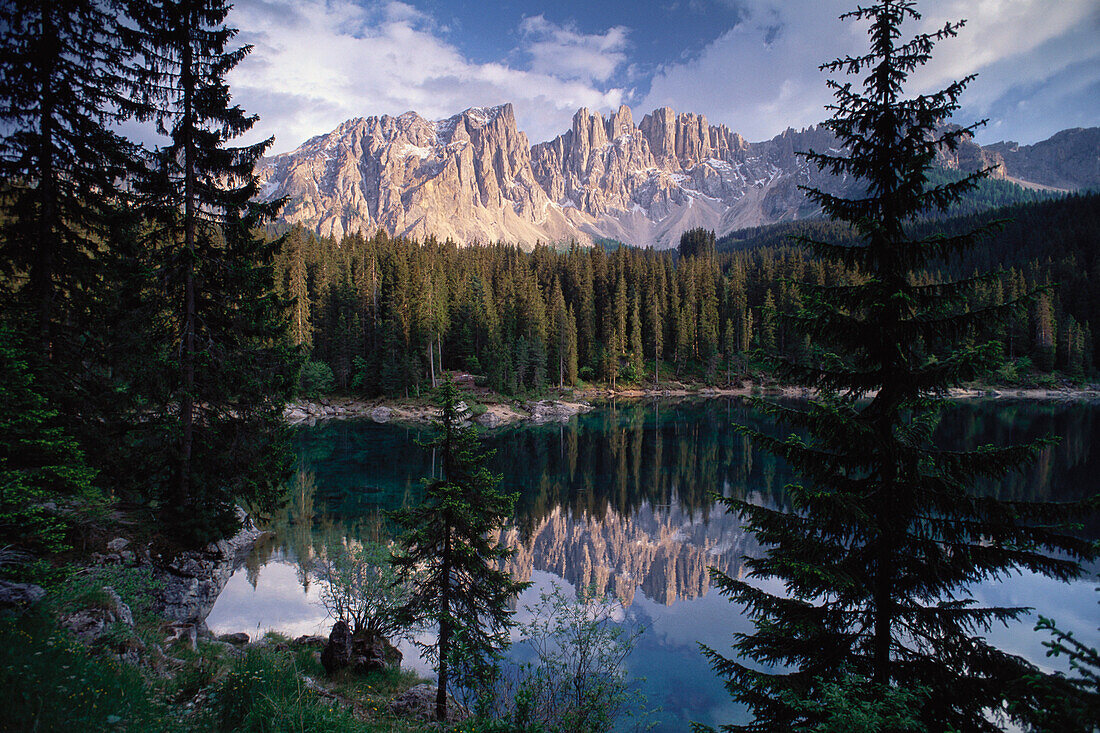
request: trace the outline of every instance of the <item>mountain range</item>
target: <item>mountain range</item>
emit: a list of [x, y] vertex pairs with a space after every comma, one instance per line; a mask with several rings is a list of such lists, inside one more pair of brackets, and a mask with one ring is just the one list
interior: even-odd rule
[[[511, 103], [495, 107], [473, 107], [444, 120], [430, 121], [415, 113], [352, 119], [286, 153], [262, 160], [258, 171], [264, 199], [287, 197], [281, 220], [333, 237], [384, 229], [390, 236], [451, 238], [460, 243], [503, 240], [529, 247], [539, 242], [616, 240], [637, 246], [674, 247], [683, 231], [702, 226], [722, 234], [741, 228], [810, 217], [817, 211], [797, 187], [808, 184], [841, 193], [852, 193], [852, 183], [820, 172], [795, 153], [799, 150], [838, 151], [832, 133], [821, 127], [786, 131], [767, 141], [751, 143], [724, 125], [709, 124], [705, 116], [660, 107], [636, 122], [625, 104], [608, 116], [582, 108], [574, 115], [571, 128], [550, 141], [532, 145], [517, 126]], [[1007, 141], [983, 147], [971, 141], [940, 155], [939, 165], [966, 172], [984, 166], [994, 167], [994, 176], [1028, 187], [1068, 190], [1100, 187], [1100, 128], [1077, 128], [1025, 147]]]

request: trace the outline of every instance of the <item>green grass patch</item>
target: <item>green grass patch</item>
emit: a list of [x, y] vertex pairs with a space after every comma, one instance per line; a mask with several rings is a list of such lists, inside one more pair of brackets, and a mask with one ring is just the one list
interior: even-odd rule
[[0, 689], [4, 690], [4, 704], [0, 706], [0, 731], [58, 731], [64, 733], [80, 731], [157, 731], [178, 730], [171, 722], [169, 712], [139, 670], [109, 657], [90, 652], [65, 631], [58, 628], [45, 612], [37, 609], [21, 617], [0, 619]]
[[245, 733], [286, 733], [304, 731], [325, 731], [333, 733], [364, 733], [386, 730], [374, 723], [357, 720], [350, 710], [332, 700], [321, 697], [307, 687], [299, 669], [297, 656], [254, 647], [232, 663], [210, 688], [205, 713], [210, 728]]

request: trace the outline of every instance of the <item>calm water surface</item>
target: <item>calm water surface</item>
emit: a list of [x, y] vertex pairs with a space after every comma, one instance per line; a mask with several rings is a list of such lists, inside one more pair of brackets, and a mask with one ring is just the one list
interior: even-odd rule
[[[732, 429], [739, 422], [769, 429], [761, 416], [738, 399], [618, 403], [558, 425], [526, 425], [484, 433], [486, 447], [497, 450], [491, 468], [504, 476], [503, 486], [519, 492], [511, 573], [534, 584], [517, 602], [521, 609], [554, 583], [572, 587], [593, 585], [622, 599], [627, 621], [647, 628], [628, 663], [655, 712], [658, 731], [686, 731], [690, 720], [716, 724], [743, 720], [744, 712], [733, 704], [699, 652], [698, 643], [728, 650], [733, 633], [752, 628], [739, 607], [710, 589], [708, 565], [737, 576], [744, 557], [761, 551], [737, 520], [713, 501], [712, 492], [780, 506], [792, 474], [782, 462], [756, 449]], [[294, 437], [299, 461], [288, 507], [276, 523], [277, 531], [230, 580], [207, 620], [214, 632], [278, 630], [293, 635], [328, 632], [329, 624], [309, 568], [316, 547], [345, 538], [363, 538], [376, 531], [380, 512], [421, 500], [420, 478], [439, 471], [437, 457], [416, 444], [424, 430], [364, 421], [341, 421], [300, 428]], [[939, 437], [946, 446], [1005, 445], [1052, 433], [1062, 437], [1028, 472], [980, 489], [1008, 498], [1067, 500], [1096, 492], [1100, 474], [1100, 405], [986, 402], [955, 405], [944, 417]], [[1089, 578], [1069, 585], [1027, 575], [972, 587], [973, 596], [983, 604], [1028, 606], [1053, 617], [1087, 643], [1098, 643], [1096, 567]], [[994, 644], [1049, 667], [1033, 617], [990, 633]], [[405, 647], [406, 665], [431, 673], [412, 648]], [[1084, 530], [1092, 537], [1100, 536], [1096, 521]]]

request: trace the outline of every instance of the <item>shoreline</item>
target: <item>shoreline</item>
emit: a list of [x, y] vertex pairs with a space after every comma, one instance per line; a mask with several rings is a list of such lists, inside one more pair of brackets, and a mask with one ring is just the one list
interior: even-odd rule
[[[484, 412], [471, 417], [472, 422], [489, 429], [524, 423], [542, 424], [567, 421], [574, 416], [596, 409], [594, 404], [613, 400], [775, 397], [790, 399], [813, 399], [817, 393], [808, 387], [743, 385], [739, 387], [695, 387], [673, 383], [663, 387], [631, 388], [615, 390], [595, 387], [563, 391], [555, 397], [535, 400], [512, 399], [496, 396], [496, 401], [484, 403]], [[429, 424], [437, 415], [437, 409], [421, 401], [393, 399], [365, 399], [343, 396], [328, 396], [291, 401], [284, 409], [284, 416], [290, 425], [313, 424], [319, 421], [351, 419], [370, 419], [377, 423]], [[954, 401], [989, 400], [1047, 402], [1100, 402], [1100, 384], [1085, 387], [1055, 388], [981, 386], [951, 389], [947, 399]]]

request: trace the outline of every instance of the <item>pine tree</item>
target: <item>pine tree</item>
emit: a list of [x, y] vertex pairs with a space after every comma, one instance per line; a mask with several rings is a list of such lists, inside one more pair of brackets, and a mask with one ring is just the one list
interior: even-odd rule
[[292, 388], [290, 357], [281, 341], [286, 330], [284, 301], [275, 295], [272, 262], [281, 240], [265, 241], [253, 233], [275, 214], [278, 206], [251, 203], [258, 191], [254, 165], [272, 140], [236, 149], [226, 144], [252, 127], [257, 120], [232, 104], [225, 76], [250, 52], [250, 46], [226, 50], [237, 31], [223, 25], [230, 6], [221, 0], [136, 0], [127, 6], [132, 23], [119, 30], [138, 62], [133, 64], [137, 98], [169, 140], [151, 156], [149, 172], [138, 185], [151, 220], [150, 246], [157, 246], [175, 330], [176, 377], [161, 411], [177, 415], [167, 426], [175, 444], [170, 483], [160, 500], [162, 514], [184, 542], [204, 542], [233, 531], [238, 523], [233, 503], [241, 496], [269, 503], [289, 464], [280, 414]]
[[[88, 466], [78, 445], [57, 422], [57, 413], [37, 389], [24, 350], [8, 324], [0, 322], [0, 397], [7, 407], [0, 415], [0, 547], [16, 551], [57, 552], [67, 549], [67, 529], [72, 517], [90, 513], [104, 499], [93, 486], [94, 471]], [[61, 513], [46, 508], [51, 503], [68, 505], [68, 511]]]
[[[64, 352], [78, 340], [56, 334], [71, 323], [72, 298], [93, 287], [97, 276], [94, 255], [103, 240], [111, 214], [118, 205], [120, 183], [137, 158], [134, 147], [112, 130], [133, 108], [119, 93], [124, 81], [122, 53], [111, 3], [88, 0], [11, 0], [0, 4], [0, 139], [1, 208], [0, 259], [7, 284], [25, 282], [17, 295], [27, 315], [27, 330], [34, 332], [36, 366], [53, 362], [55, 377], [66, 379], [66, 364], [75, 371], [84, 355]], [[41, 387], [61, 392], [45, 383]]]
[[[997, 731], [987, 715], [1018, 694], [1027, 695], [1023, 681], [1038, 670], [1021, 659], [992, 647], [983, 634], [992, 623], [1018, 618], [1024, 609], [977, 606], [964, 589], [984, 579], [1024, 570], [1064, 580], [1081, 575], [1079, 561], [1096, 556], [1092, 544], [1056, 531], [1082, 507], [1002, 501], [975, 492], [975, 480], [999, 478], [1029, 462], [1043, 443], [957, 452], [939, 449], [932, 438], [942, 397], [949, 387], [987, 367], [994, 350], [986, 343], [961, 348], [956, 343], [1020, 304], [974, 308], [974, 287], [996, 275], [919, 285], [916, 274], [973, 246], [984, 232], [914, 237], [909, 230], [917, 214], [947, 208], [975, 185], [982, 173], [940, 185], [928, 185], [928, 169], [939, 147], [953, 149], [973, 128], [942, 128], [970, 77], [932, 94], [905, 100], [901, 92], [910, 74], [928, 60], [934, 43], [957, 34], [960, 22], [900, 44], [902, 22], [919, 17], [912, 0], [882, 0], [842, 16], [870, 23], [871, 52], [825, 64], [823, 69], [866, 75], [862, 87], [830, 80], [837, 101], [827, 125], [848, 153], [806, 154], [820, 168], [863, 181], [867, 194], [850, 201], [813, 188], [806, 191], [831, 219], [848, 223], [859, 236], [853, 246], [803, 240], [819, 255], [857, 269], [866, 276], [834, 287], [801, 283], [802, 309], [791, 321], [829, 352], [820, 364], [785, 363], [784, 375], [819, 388], [825, 397], [807, 410], [765, 406], [772, 416], [808, 435], [778, 439], [744, 428], [756, 442], [792, 465], [803, 481], [789, 488], [790, 511], [727, 500], [769, 552], [749, 562], [745, 582], [714, 572], [719, 589], [745, 605], [756, 624], [755, 632], [739, 635], [733, 647], [753, 666], [704, 650], [735, 696], [753, 711], [754, 723], [728, 728], [755, 731], [789, 730], [819, 722], [798, 700], [819, 700], [823, 690], [852, 673], [866, 683], [859, 688], [868, 700], [889, 698], [895, 691], [925, 690], [929, 700], [918, 716], [928, 730]], [[755, 577], [778, 580], [788, 593], [777, 596], [746, 581]]]
[[311, 304], [308, 283], [308, 270], [306, 258], [306, 241], [308, 236], [299, 225], [288, 234], [286, 242], [287, 255], [290, 261], [288, 270], [289, 280], [287, 287], [287, 296], [292, 302], [290, 333], [291, 343], [308, 351], [312, 347], [313, 335], [311, 316]]
[[642, 338], [641, 309], [638, 295], [636, 292], [632, 300], [630, 327], [630, 359], [635, 382], [642, 382], [644, 375], [644, 360]]
[[[415, 574], [419, 582], [409, 601], [398, 613], [408, 623], [429, 622], [439, 625], [436, 641], [422, 648], [438, 667], [437, 720], [447, 720], [448, 688], [453, 673], [468, 669], [476, 677], [509, 642], [508, 632], [514, 622], [508, 605], [527, 584], [514, 582], [500, 566], [514, 552], [493, 540], [512, 513], [516, 496], [499, 491], [500, 477], [492, 475], [484, 466], [490, 455], [482, 450], [474, 427], [467, 422], [468, 416], [460, 406], [459, 392], [449, 374], [444, 377], [437, 393], [440, 415], [438, 436], [424, 446], [440, 452], [442, 465], [441, 478], [425, 480], [425, 500], [421, 505], [398, 512], [396, 518], [403, 531], [399, 543], [402, 551], [394, 559], [400, 572], [409, 577]], [[463, 680], [460, 675], [458, 682], [476, 683], [476, 679]]]
[[716, 238], [714, 232], [701, 227], [686, 231], [681, 236], [678, 247], [678, 251], [681, 258], [693, 257], [704, 258], [711, 258], [716, 252]]

